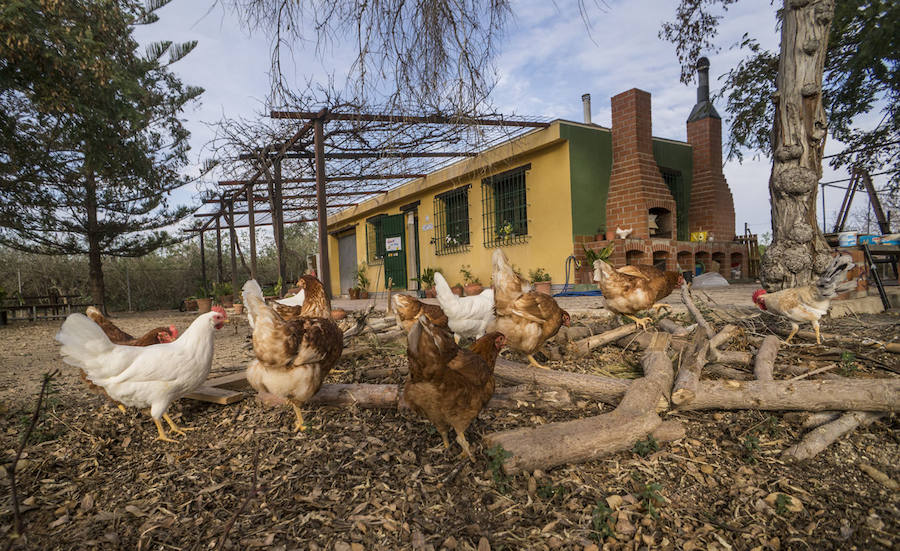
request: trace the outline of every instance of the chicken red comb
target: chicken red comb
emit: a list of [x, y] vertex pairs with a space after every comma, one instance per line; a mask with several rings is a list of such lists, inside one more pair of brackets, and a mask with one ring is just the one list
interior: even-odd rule
[[768, 292], [764, 289], [759, 289], [753, 293], [752, 297], [752, 301], [755, 303], [759, 302], [758, 301], [758, 297], [767, 293]]
[[177, 339], [179, 333], [175, 325], [170, 325], [169, 328], [169, 333], [170, 333], [173, 340]]
[[220, 314], [227, 319], [227, 315], [225, 309], [221, 306], [216, 305], [211, 308], [211, 310]]

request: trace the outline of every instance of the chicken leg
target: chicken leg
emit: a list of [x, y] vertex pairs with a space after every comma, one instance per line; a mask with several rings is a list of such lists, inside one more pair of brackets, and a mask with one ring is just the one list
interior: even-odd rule
[[531, 353], [527, 357], [530, 364], [538, 368], [545, 369], [549, 370], [550, 368], [539, 363], [537, 361]]
[[818, 320], [813, 320], [811, 323], [815, 331], [817, 344], [821, 345], [822, 343], [820, 332], [820, 326]]
[[179, 427], [171, 418], [167, 413], [163, 414], [163, 419], [166, 421], [170, 428], [171, 432], [177, 434], [181, 436], [187, 436], [185, 431], [192, 430], [196, 430], [196, 427]]
[[666, 309], [670, 312], [672, 311], [671, 305], [663, 303], [654, 303], [650, 308], [651, 310], [655, 310]]
[[444, 431], [440, 432], [441, 438], [442, 436], [443, 444], [445, 449], [449, 449], [450, 445], [448, 437], [447, 430], [445, 429]]
[[294, 427], [294, 431], [305, 431], [307, 428], [303, 420], [302, 412], [300, 408], [297, 404], [292, 401], [291, 404], [294, 410], [296, 417], [296, 419]]
[[625, 316], [634, 321], [636, 325], [638, 325], [642, 331], [646, 331], [648, 325], [652, 322], [652, 318], [638, 318], [631, 315], [625, 314]]
[[475, 460], [471, 453], [468, 443], [464, 435], [463, 431], [457, 430], [456, 433], [456, 439], [462, 449], [460, 456], [460, 458], [467, 457], [471, 462], [475, 462]]
[[153, 420], [157, 428], [158, 432], [158, 437], [155, 439], [158, 440], [169, 442], [177, 443], [177, 440], [172, 439], [167, 436], [161, 423], [160, 420], [154, 417]]
[[793, 338], [799, 330], [799, 325], [791, 321], [792, 329], [785, 341], [786, 344], [789, 344]]

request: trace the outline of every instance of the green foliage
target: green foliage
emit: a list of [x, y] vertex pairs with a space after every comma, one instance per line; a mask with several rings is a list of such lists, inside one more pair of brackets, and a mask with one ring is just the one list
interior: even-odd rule
[[790, 500], [790, 498], [784, 494], [780, 493], [776, 495], [775, 504], [775, 510], [777, 514], [782, 516], [786, 515], [788, 511], [787, 506]]
[[615, 248], [615, 243], [611, 242], [597, 252], [591, 249], [588, 249], [582, 244], [586, 259], [587, 266], [593, 267], [595, 262], [598, 260], [602, 260], [608, 263], [610, 262], [608, 260]]
[[614, 536], [614, 531], [611, 520], [612, 511], [604, 499], [598, 499], [592, 513], [591, 524], [592, 530], [598, 542], [598, 544], [602, 546], [605, 539]]
[[551, 276], [542, 268], [537, 268], [534, 270], [529, 270], [529, 278], [532, 283], [551, 281]]
[[363, 262], [358, 265], [357, 271], [355, 277], [357, 289], [358, 288], [362, 290], [367, 290], [370, 283], [370, 281], [367, 275], [367, 264]]
[[753, 433], [747, 434], [742, 442], [741, 447], [742, 459], [748, 463], [756, 463], [758, 460], [757, 456], [760, 446], [759, 438]]
[[476, 277], [472, 273], [470, 265], [461, 265], [460, 271], [463, 277], [465, 284], [481, 284], [480, 280]]
[[633, 451], [640, 456], [644, 457], [659, 450], [660, 449], [658, 441], [651, 434], [644, 440], [639, 441], [634, 444]]
[[231, 283], [226, 281], [221, 282], [223, 283], [213, 283], [213, 290], [212, 292], [214, 297], [228, 296], [233, 294], [233, 289]]
[[565, 486], [559, 485], [555, 485], [551, 483], [546, 483], [538, 486], [536, 491], [537, 495], [543, 499], [546, 499], [552, 502], [557, 497], [565, 497], [569, 491]]
[[273, 294], [277, 296], [281, 296], [281, 292], [284, 284], [283, 279], [280, 275], [277, 281], [273, 288]]
[[661, 485], [655, 482], [645, 483], [638, 496], [642, 502], [646, 511], [654, 518], [659, 518], [659, 514], [655, 506], [664, 504], [664, 499], [658, 493], [661, 489]]
[[434, 275], [437, 270], [429, 267], [422, 268], [421, 276], [417, 280], [426, 288], [430, 288], [434, 286]]
[[[0, 9], [0, 127], [0, 150], [8, 154], [0, 165], [0, 243], [22, 251], [51, 255], [91, 255], [90, 277], [100, 303], [104, 300], [101, 257], [139, 257], [181, 240], [162, 229], [182, 219], [190, 210], [168, 205], [169, 193], [188, 183], [181, 169], [187, 164], [188, 134], [179, 117], [183, 109], [202, 93], [202, 89], [185, 86], [160, 59], [168, 51], [170, 64], [173, 59], [172, 44], [164, 42], [151, 47], [151, 58], [139, 53], [132, 26], [153, 19], [147, 15], [154, 10], [128, 0], [87, 0], [79, 2], [46, 2], [38, 0], [19, 0]], [[175, 53], [185, 55], [192, 47], [182, 44]]]
[[839, 371], [841, 375], [846, 377], [855, 374], [858, 370], [855, 353], [846, 350], [842, 351], [840, 360], [841, 364]]
[[511, 478], [503, 472], [502, 467], [505, 460], [513, 455], [498, 444], [489, 449], [485, 452], [489, 458], [489, 462], [488, 466], [491, 471], [493, 480], [498, 490], [502, 493], [507, 493], [511, 490], [510, 483]]

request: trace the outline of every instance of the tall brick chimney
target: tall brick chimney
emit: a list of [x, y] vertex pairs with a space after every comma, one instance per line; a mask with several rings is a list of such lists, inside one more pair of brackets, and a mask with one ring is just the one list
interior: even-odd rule
[[709, 60], [703, 56], [697, 61], [698, 80], [697, 101], [687, 121], [687, 140], [693, 147], [693, 179], [688, 217], [690, 232], [707, 231], [714, 241], [732, 241], [735, 235], [735, 216], [733, 198], [722, 171], [722, 154], [721, 119], [709, 98]]
[[[618, 228], [633, 230], [630, 237], [637, 238], [655, 237], [672, 239], [676, 237], [675, 219], [676, 205], [673, 197], [664, 182], [652, 150], [651, 97], [650, 93], [637, 89], [632, 89], [611, 98], [613, 163], [607, 205], [607, 233]], [[649, 214], [654, 214], [656, 228], [651, 230]]]

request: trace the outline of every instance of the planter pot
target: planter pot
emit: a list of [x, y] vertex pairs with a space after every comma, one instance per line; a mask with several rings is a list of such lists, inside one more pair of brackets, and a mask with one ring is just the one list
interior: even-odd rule
[[350, 299], [358, 299], [359, 297], [359, 289], [357, 288], [349, 288], [348, 292]]
[[358, 298], [361, 299], [367, 299], [369, 298], [369, 294], [367, 290], [361, 289], [359, 291]]
[[454, 285], [456, 286], [451, 287], [451, 291], [456, 295], [458, 296], [462, 296], [463, 294], [463, 287], [459, 285]]
[[197, 304], [197, 309], [200, 314], [206, 313], [211, 311], [212, 302], [212, 298], [199, 298], [196, 300]]
[[233, 295], [224, 295], [216, 297], [219, 304], [226, 308], [231, 308], [233, 305]]
[[606, 236], [607, 240], [611, 241], [617, 239], [617, 234], [616, 236], [615, 230], [609, 230], [606, 232]]
[[541, 282], [537, 282], [533, 283], [535, 291], [549, 295], [551, 294], [551, 282], [547, 281], [543, 281]]
[[425, 296], [427, 298], [436, 298], [437, 295], [436, 290], [433, 286], [424, 290]]
[[234, 304], [233, 306], [234, 310], [234, 314], [239, 315], [243, 313], [243, 304]]
[[198, 303], [196, 299], [185, 299], [183, 303], [183, 307], [184, 311], [196, 311], [198, 308]]
[[331, 312], [332, 319], [336, 321], [342, 320], [343, 319], [347, 316], [347, 312], [345, 310], [341, 309], [333, 309]]
[[485, 288], [480, 284], [468, 284], [464, 286], [465, 296], [472, 296], [480, 294]]

